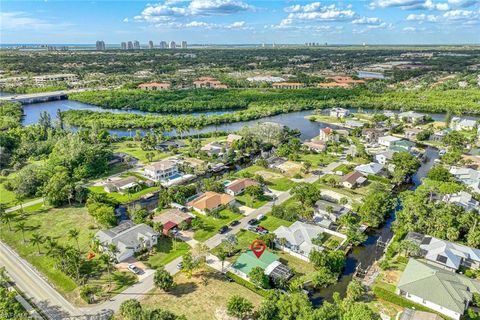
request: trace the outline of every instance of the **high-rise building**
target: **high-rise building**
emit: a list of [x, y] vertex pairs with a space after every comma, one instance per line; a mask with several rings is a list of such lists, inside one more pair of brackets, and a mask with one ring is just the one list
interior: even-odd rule
[[160, 44], [160, 49], [167, 49], [168, 47], [167, 42], [165, 41], [161, 41]]
[[136, 50], [140, 49], [140, 45], [139, 41], [135, 40], [133, 44], [133, 48]]
[[127, 49], [127, 45], [126, 42], [121, 42], [121, 48], [122, 50], [126, 50]]
[[128, 41], [127, 45], [127, 49], [129, 50], [133, 50], [134, 46], [133, 48], [133, 44], [132, 41]]
[[176, 44], [175, 41], [171, 41], [169, 45], [170, 50], [171, 49], [175, 49], [176, 48]]
[[187, 49], [187, 41], [182, 41], [181, 46], [182, 49]]
[[148, 44], [149, 49], [154, 49], [154, 44], [152, 40], [150, 40]]
[[104, 51], [105, 49], [105, 42], [102, 40], [98, 40], [100, 41], [96, 41], [96, 50], [99, 51]]

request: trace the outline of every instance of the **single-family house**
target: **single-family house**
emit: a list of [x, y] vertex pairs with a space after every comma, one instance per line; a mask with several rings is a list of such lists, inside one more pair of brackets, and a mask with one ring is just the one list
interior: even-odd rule
[[416, 144], [408, 140], [398, 140], [400, 141], [396, 141], [388, 148], [391, 150], [400, 152], [404, 151], [405, 152], [410, 152], [410, 151], [415, 145]]
[[449, 133], [453, 131], [451, 128], [447, 128], [433, 133], [430, 137], [429, 140], [434, 141], [442, 141], [445, 136]]
[[307, 141], [303, 142], [303, 146], [305, 146], [308, 150], [313, 151], [318, 153], [326, 150], [326, 146], [325, 142], [316, 140], [310, 140], [312, 141]]
[[314, 250], [319, 251], [323, 251], [322, 247], [314, 243], [316, 238], [317, 239], [323, 234], [324, 230], [322, 227], [297, 221], [288, 227], [282, 226], [273, 231], [276, 237], [276, 246], [285, 251], [306, 261], [309, 261], [310, 252]]
[[418, 113], [413, 111], [408, 111], [406, 112], [402, 112], [398, 115], [399, 119], [401, 119], [410, 123], [421, 123], [425, 121], [425, 114]]
[[139, 224], [135, 225], [132, 221], [127, 221], [111, 229], [98, 231], [94, 237], [100, 241], [100, 250], [104, 252], [108, 252], [108, 247], [110, 244], [114, 244], [118, 250], [115, 254], [116, 260], [120, 262], [132, 257], [135, 253], [146, 249], [149, 250], [157, 244], [158, 234], [149, 226], [145, 224]]
[[232, 144], [236, 141], [238, 141], [242, 139], [242, 136], [237, 134], [228, 134], [227, 138], [226, 139], [226, 143], [227, 147], [231, 147]]
[[378, 139], [383, 136], [385, 135], [386, 130], [377, 128], [364, 128], [362, 131], [362, 136], [365, 142], [370, 143], [378, 143]]
[[163, 228], [162, 233], [167, 236], [171, 231], [179, 226], [183, 223], [190, 224], [194, 216], [187, 212], [182, 211], [176, 208], [172, 208], [165, 211], [158, 215], [153, 218], [153, 222], [158, 222], [162, 224]]
[[420, 254], [427, 262], [437, 266], [454, 272], [458, 270], [460, 266], [473, 269], [480, 269], [480, 250], [463, 245], [414, 232], [409, 232], [405, 239], [417, 243], [420, 248]]
[[260, 184], [256, 181], [252, 179], [244, 178], [240, 179], [238, 179], [231, 182], [226, 185], [224, 191], [228, 194], [232, 196], [234, 196], [239, 195], [243, 193], [247, 187], [252, 186], [259, 186]]
[[343, 118], [349, 115], [350, 113], [350, 111], [348, 109], [335, 107], [336, 108], [332, 108], [328, 110], [329, 114], [330, 117]]
[[155, 146], [155, 149], [161, 151], [167, 151], [171, 148], [175, 149], [180, 148], [185, 146], [185, 143], [179, 140], [168, 140], [160, 143]]
[[342, 186], [343, 186], [350, 189], [356, 188], [355, 187], [363, 185], [367, 180], [367, 177], [365, 176], [361, 173], [357, 171], [353, 171], [349, 173], [342, 177], [341, 182]]
[[166, 90], [170, 89], [170, 83], [146, 83], [138, 85], [138, 88], [149, 91], [160, 90]]
[[216, 141], [214, 141], [207, 144], [200, 149], [201, 151], [205, 152], [210, 156], [217, 155], [221, 155], [223, 150], [224, 150], [225, 146]]
[[332, 128], [328, 127], [324, 128], [321, 128], [319, 132], [319, 137], [318, 135], [319, 140], [326, 143], [326, 142], [333, 141], [339, 141], [339, 136]]
[[226, 206], [230, 205], [235, 203], [235, 199], [233, 196], [224, 193], [220, 194], [215, 192], [207, 191], [198, 197], [187, 203], [187, 206], [191, 207], [196, 211], [200, 213], [205, 215], [209, 212], [220, 210]]
[[415, 140], [417, 136], [422, 130], [418, 128], [406, 128], [404, 131], [404, 137], [407, 139], [411, 140]]
[[474, 192], [480, 192], [480, 171], [475, 170], [470, 168], [460, 167], [451, 167], [450, 169], [450, 173], [454, 176], [457, 181], [461, 182], [469, 187], [471, 187]]
[[359, 165], [354, 168], [354, 170], [363, 174], [367, 176], [370, 175], [378, 175], [383, 170], [384, 166], [384, 165], [379, 163], [371, 162], [372, 163]]
[[114, 192], [123, 193], [138, 186], [138, 178], [137, 178], [133, 176], [127, 176], [129, 177], [108, 181], [104, 186], [104, 188], [105, 192], [109, 193]]
[[386, 150], [388, 151], [381, 152], [375, 155], [375, 161], [380, 164], [385, 165], [391, 160], [393, 159], [393, 156], [395, 152], [391, 150]]
[[333, 222], [337, 222], [343, 215], [347, 214], [351, 210], [335, 202], [330, 201], [321, 199], [323, 200], [318, 200], [315, 204], [314, 210], [315, 216], [328, 219]]
[[470, 193], [464, 191], [460, 191], [460, 192], [453, 194], [448, 194], [444, 196], [443, 201], [449, 203], [457, 205], [463, 207], [467, 212], [470, 211], [476, 210], [480, 212], [480, 205], [479, 201], [475, 200]]
[[457, 117], [453, 117], [451, 120], [450, 124], [450, 128], [456, 131], [460, 131], [464, 130], [468, 131], [477, 128], [477, 121], [470, 119], [461, 118]]
[[460, 319], [465, 312], [473, 298], [473, 293], [480, 293], [480, 282], [474, 279], [430, 265], [414, 259], [410, 259], [397, 285], [396, 293], [407, 299], [454, 319]]
[[401, 138], [396, 137], [388, 135], [384, 136], [378, 137], [378, 143], [382, 146], [389, 148], [394, 145], [395, 142], [402, 140]]
[[227, 85], [223, 84], [218, 80], [214, 78], [210, 77], [200, 77], [199, 79], [193, 82], [195, 88], [209, 88], [220, 89], [224, 89], [228, 88]]
[[152, 179], [157, 181], [169, 179], [173, 176], [178, 175], [179, 171], [177, 165], [174, 161], [168, 160], [161, 160], [163, 161], [154, 162], [149, 165], [145, 166], [144, 171], [145, 175]]
[[259, 267], [264, 270], [264, 273], [271, 279], [275, 282], [285, 279], [287, 280], [292, 277], [293, 273], [290, 269], [279, 261], [279, 256], [276, 255], [267, 250], [265, 250], [261, 256], [257, 258], [251, 250], [247, 250], [247, 251], [240, 255], [238, 259], [233, 263], [231, 267], [231, 271], [235, 274], [245, 279], [245, 280], [249, 280], [249, 274], [254, 268]]

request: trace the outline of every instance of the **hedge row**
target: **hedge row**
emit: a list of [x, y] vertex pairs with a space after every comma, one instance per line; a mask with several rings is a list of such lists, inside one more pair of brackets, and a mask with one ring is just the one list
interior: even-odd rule
[[226, 274], [226, 275], [237, 283], [243, 286], [260, 295], [264, 297], [267, 295], [267, 290], [260, 288], [256, 286], [250, 282], [240, 277], [229, 271]]
[[393, 292], [389, 291], [378, 286], [374, 286], [373, 291], [376, 297], [399, 306], [406, 308], [414, 309], [416, 310], [429, 312], [437, 314], [444, 319], [448, 320], [449, 318], [444, 315], [433, 310], [416, 303], [410, 301], [398, 295]]

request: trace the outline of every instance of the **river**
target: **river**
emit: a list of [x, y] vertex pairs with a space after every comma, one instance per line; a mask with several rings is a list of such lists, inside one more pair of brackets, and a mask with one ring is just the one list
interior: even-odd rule
[[[313, 294], [311, 298], [312, 303], [316, 306], [320, 306], [324, 300], [331, 301], [334, 292], [339, 292], [342, 297], [344, 297], [348, 285], [351, 280], [358, 265], [364, 270], [383, 256], [383, 248], [377, 246], [377, 241], [380, 240], [385, 243], [391, 240], [393, 236], [393, 231], [391, 230], [392, 224], [395, 220], [395, 213], [403, 208], [399, 204], [382, 226], [378, 229], [369, 231], [367, 240], [360, 246], [353, 247], [347, 256], [346, 266], [339, 280], [336, 284]], [[439, 154], [437, 149], [428, 147], [424, 153], [428, 160], [421, 165], [417, 172], [412, 178], [412, 185], [411, 190], [415, 190], [421, 183], [421, 179], [425, 176], [434, 164], [435, 159], [439, 159]]]
[[[267, 117], [259, 119], [241, 122], [223, 124], [215, 126], [208, 126], [199, 130], [191, 129], [188, 134], [206, 133], [217, 131], [236, 131], [246, 126], [250, 126], [267, 121], [280, 123], [288, 126], [293, 129], [298, 129], [301, 133], [300, 138], [303, 140], [310, 139], [318, 135], [319, 129], [328, 126], [335, 128], [336, 126], [312, 122], [303, 118], [313, 113], [312, 109], [305, 111], [294, 112]], [[107, 109], [92, 105], [70, 100], [58, 100], [48, 102], [25, 105], [23, 106], [24, 114], [23, 124], [26, 125], [37, 123], [41, 113], [46, 112], [50, 115], [52, 119], [56, 119], [57, 110], [63, 111], [70, 110], [86, 110], [98, 112], [126, 113], [160, 115], [157, 113], [147, 112], [136, 110]], [[112, 134], [120, 136], [131, 136], [137, 130], [113, 129], [108, 131]], [[232, 110], [221, 110], [219, 111], [213, 111], [188, 113], [195, 116], [202, 115], [212, 115], [233, 112]], [[444, 120], [447, 115], [440, 113], [431, 113], [430, 116], [435, 120]], [[376, 112], [372, 109], [362, 109], [362, 112], [367, 113]], [[175, 131], [166, 133], [166, 135], [176, 135]], [[351, 112], [357, 112], [357, 108], [350, 108]], [[146, 131], [144, 130], [138, 130], [143, 135]], [[473, 116], [468, 118], [479, 119]], [[78, 128], [71, 128], [75, 130]]]

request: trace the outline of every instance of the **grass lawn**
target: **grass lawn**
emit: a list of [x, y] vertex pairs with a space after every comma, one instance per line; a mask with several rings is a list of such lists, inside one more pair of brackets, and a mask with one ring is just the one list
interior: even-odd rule
[[175, 246], [171, 238], [165, 237], [160, 237], [156, 246], [154, 250], [153, 255], [149, 256], [145, 263], [147, 265], [151, 268], [155, 269], [165, 265], [174, 260], [178, 257], [189, 251], [190, 247], [187, 243], [180, 241], [176, 241]]
[[[4, 184], [8, 180], [13, 178], [13, 174], [12, 174], [7, 177], [0, 177], [0, 204], [4, 204], [8, 207], [12, 207], [16, 205], [17, 205], [15, 195], [16, 194], [12, 191], [6, 190]], [[30, 198], [23, 199], [23, 203], [36, 199], [38, 199], [38, 197]]]
[[151, 187], [145, 188], [135, 193], [129, 194], [131, 195], [118, 193], [117, 192], [109, 193], [105, 192], [103, 186], [91, 186], [87, 188], [93, 192], [100, 194], [106, 194], [111, 198], [120, 202], [121, 203], [126, 203], [137, 199], [146, 194], [159, 190], [159, 187], [153, 186], [155, 187]]
[[241, 170], [236, 173], [235, 176], [242, 177], [252, 177], [260, 172], [263, 177], [266, 181], [268, 186], [272, 189], [279, 191], [286, 191], [292, 188], [296, 184], [292, 181], [286, 177], [282, 174], [274, 170], [269, 169], [256, 165], [254, 165], [247, 168]]
[[256, 200], [252, 199], [252, 197], [244, 193], [244, 194], [235, 197], [237, 202], [248, 207], [256, 209], [261, 207], [267, 203], [268, 202], [272, 200], [271, 197], [263, 195]]
[[172, 154], [168, 152], [163, 152], [155, 150], [141, 150], [141, 141], [137, 141], [127, 140], [119, 142], [113, 144], [113, 148], [114, 152], [124, 152], [138, 159], [143, 163], [149, 163], [146, 156], [147, 153], [153, 153], [154, 155], [151, 161], [157, 161], [167, 157]]
[[45, 209], [40, 209], [36, 206], [37, 211], [33, 211], [34, 208], [26, 208], [25, 221], [30, 230], [25, 232], [26, 245], [23, 242], [22, 233], [15, 231], [15, 221], [12, 225], [12, 232], [5, 224], [0, 227], [0, 235], [3, 241], [4, 241], [48, 278], [51, 283], [61, 292], [65, 294], [72, 292], [77, 286], [75, 282], [69, 277], [54, 267], [54, 260], [50, 257], [44, 254], [38, 255], [36, 246], [32, 245], [28, 242], [34, 232], [36, 232], [45, 237], [50, 236], [63, 244], [67, 243], [76, 246], [75, 241], [68, 238], [67, 234], [68, 230], [75, 228], [80, 232], [78, 241], [80, 248], [83, 252], [88, 252], [90, 240], [97, 230], [93, 219], [88, 213], [85, 207], [73, 208]]
[[207, 216], [194, 212], [198, 219], [202, 220], [203, 224], [203, 228], [195, 231], [194, 235], [194, 239], [202, 242], [215, 235], [222, 226], [227, 225], [232, 221], [241, 219], [243, 217], [239, 214], [234, 213], [228, 209], [224, 209], [219, 212], [219, 218], [216, 218], [211, 215]]
[[351, 172], [354, 166], [353, 165], [341, 164], [340, 165], [333, 169], [332, 171], [335, 172], [340, 171], [344, 174]]
[[224, 309], [229, 298], [234, 294], [239, 295], [247, 299], [256, 307], [261, 303], [262, 297], [248, 289], [234, 282], [227, 282], [222, 274], [211, 270], [195, 274], [192, 278], [188, 278], [182, 273], [177, 274], [174, 279], [177, 285], [171, 291], [167, 293], [159, 289], [154, 290], [142, 300], [142, 305], [146, 308], [159, 308], [171, 311], [178, 315], [182, 314], [188, 319], [218, 319], [215, 315], [218, 309]]
[[278, 251], [273, 252], [279, 256], [280, 256], [280, 262], [284, 263], [286, 265], [294, 271], [296, 276], [312, 276], [315, 271], [313, 264], [295, 257], [285, 252], [276, 250]]
[[318, 167], [323, 165], [327, 165], [337, 160], [338, 160], [339, 157], [331, 154], [325, 153], [314, 153], [310, 154], [304, 154], [300, 155], [300, 161], [308, 161], [312, 164], [312, 168], [318, 168]]
[[286, 191], [292, 188], [295, 184], [296, 183], [292, 181], [288, 178], [284, 177], [285, 178], [276, 179], [267, 182], [267, 185], [272, 189], [279, 191]]
[[343, 240], [343, 239], [334, 235], [328, 234], [329, 233], [324, 233], [324, 237], [322, 240], [322, 246], [328, 249], [335, 250], [338, 246]]
[[286, 220], [285, 220], [269, 215], [267, 215], [260, 221], [260, 225], [264, 227], [271, 232], [272, 232], [281, 226], [289, 227], [289, 226], [294, 223]]

